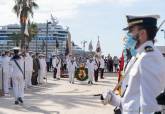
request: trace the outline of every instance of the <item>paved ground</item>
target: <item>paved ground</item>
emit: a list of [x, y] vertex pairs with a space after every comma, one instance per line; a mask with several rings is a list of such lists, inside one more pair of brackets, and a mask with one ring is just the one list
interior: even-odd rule
[[14, 105], [14, 99], [12, 95], [9, 97], [0, 97], [0, 114], [87, 114], [112, 114], [113, 112], [113, 107], [109, 105], [103, 106], [100, 102], [99, 97], [93, 96], [95, 94], [101, 93], [105, 91], [106, 90], [111, 89], [115, 86], [116, 82], [116, 74], [105, 74], [105, 79], [103, 79], [93, 85], [87, 85], [87, 82], [84, 82], [76, 81], [74, 85], [69, 83], [67, 78], [64, 78], [58, 81], [51, 78], [52, 73], [49, 73], [48, 83], [41, 86], [35, 86], [32, 88], [25, 91], [24, 104], [22, 105]]

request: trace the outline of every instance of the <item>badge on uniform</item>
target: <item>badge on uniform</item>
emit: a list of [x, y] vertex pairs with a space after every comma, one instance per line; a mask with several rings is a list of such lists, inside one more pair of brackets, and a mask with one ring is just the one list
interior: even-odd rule
[[150, 52], [154, 51], [153, 47], [149, 46], [147, 46], [144, 48], [146, 52]]

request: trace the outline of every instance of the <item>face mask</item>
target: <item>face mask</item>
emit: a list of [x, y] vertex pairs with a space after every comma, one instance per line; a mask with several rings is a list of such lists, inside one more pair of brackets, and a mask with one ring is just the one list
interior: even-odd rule
[[126, 49], [130, 50], [132, 56], [135, 56], [136, 54], [136, 49], [135, 48], [137, 43], [137, 39], [136, 41], [135, 38], [131, 35], [133, 34], [128, 33], [127, 34], [124, 40], [124, 49]]

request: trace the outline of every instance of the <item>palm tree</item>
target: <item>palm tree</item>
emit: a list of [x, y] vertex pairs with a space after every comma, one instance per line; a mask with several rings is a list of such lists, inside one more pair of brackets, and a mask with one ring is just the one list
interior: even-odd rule
[[35, 0], [14, 0], [15, 2], [15, 6], [14, 4], [13, 10], [17, 16], [19, 19], [20, 17], [21, 31], [22, 36], [21, 43], [21, 48], [25, 48], [26, 38], [25, 40], [26, 36], [24, 34], [26, 24], [27, 20], [31, 14], [32, 18], [33, 16], [33, 10], [38, 8], [38, 6], [36, 2], [35, 4]]
[[13, 32], [10, 37], [9, 40], [13, 40], [15, 44], [15, 46], [19, 46], [20, 45], [21, 37], [21, 33], [19, 33]]
[[[31, 40], [35, 38], [35, 35], [36, 37], [38, 33], [38, 29], [37, 24], [32, 22], [29, 26], [29, 31], [28, 29], [29, 32], [28, 41], [28, 45], [29, 47], [29, 43], [31, 42]], [[36, 45], [37, 45], [37, 37], [36, 39]], [[37, 46], [36, 46], [36, 47], [37, 47]]]

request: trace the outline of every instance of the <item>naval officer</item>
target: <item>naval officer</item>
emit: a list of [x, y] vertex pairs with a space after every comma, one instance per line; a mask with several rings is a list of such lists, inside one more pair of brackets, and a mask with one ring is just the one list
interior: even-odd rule
[[112, 105], [120, 107], [121, 113], [124, 114], [160, 114], [161, 108], [161, 106], [157, 104], [156, 98], [161, 92], [165, 87], [165, 82], [164, 84], [165, 76], [165, 64], [164, 59], [162, 55], [154, 45], [154, 42], [157, 31], [158, 30], [157, 25], [157, 19], [160, 17], [157, 15], [152, 15], [148, 16], [127, 16], [128, 25], [129, 26], [123, 30], [128, 30], [128, 34], [126, 35], [128, 39], [130, 38], [132, 39], [131, 44], [132, 42], [131, 52], [135, 56], [131, 58], [130, 62], [129, 62], [125, 71], [125, 79], [128, 81], [125, 81], [125, 91], [124, 89], [121, 97], [116, 95], [111, 91], [107, 92], [107, 93], [102, 95], [101, 98], [104, 104], [110, 103]]

